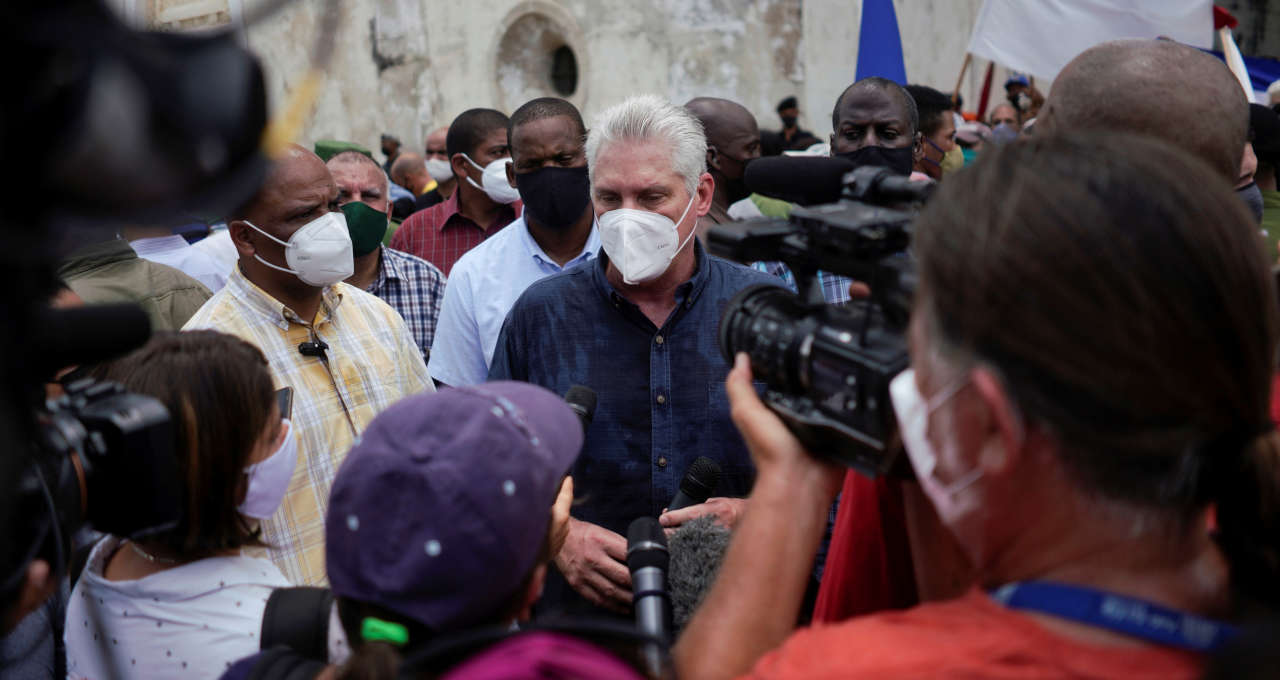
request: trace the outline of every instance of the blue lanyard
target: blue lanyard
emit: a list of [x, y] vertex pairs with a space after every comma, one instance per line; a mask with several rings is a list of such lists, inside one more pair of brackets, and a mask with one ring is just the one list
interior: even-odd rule
[[1204, 653], [1213, 651], [1238, 633], [1234, 626], [1130, 597], [1088, 588], [1041, 581], [1010, 583], [991, 592], [992, 598], [1009, 608], [1042, 613], [1125, 634], [1162, 645]]

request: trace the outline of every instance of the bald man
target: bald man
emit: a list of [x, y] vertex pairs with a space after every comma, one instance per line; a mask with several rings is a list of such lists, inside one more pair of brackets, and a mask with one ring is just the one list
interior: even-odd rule
[[291, 420], [299, 457], [284, 501], [273, 517], [262, 520], [263, 539], [271, 546], [268, 555], [293, 584], [324, 584], [324, 512], [333, 477], [346, 452], [376, 414], [405, 396], [434, 389], [421, 355], [402, 317], [377, 297], [341, 281], [353, 273], [352, 246], [336, 182], [319, 156], [294, 145], [275, 164], [253, 201], [228, 218], [229, 233], [240, 257], [226, 284], [186, 324], [183, 330], [210, 329], [235, 335], [262, 349], [276, 388], [293, 388], [292, 412], [278, 415]]
[[744, 180], [745, 167], [750, 161], [760, 157], [760, 132], [754, 116], [744, 107], [729, 100], [710, 97], [699, 97], [689, 101], [685, 106], [702, 124], [707, 141], [706, 164], [715, 184], [711, 208], [705, 219], [699, 222], [698, 237], [706, 241], [706, 231], [713, 225], [734, 221], [727, 211], [730, 205], [749, 196]]
[[390, 176], [391, 181], [413, 193], [413, 198], [403, 197], [398, 199], [393, 203], [392, 218], [402, 221], [413, 213], [440, 203], [443, 199], [436, 190], [437, 182], [429, 175], [423, 156], [412, 152], [402, 152], [391, 165]]
[[1123, 40], [1100, 44], [1081, 53], [1062, 69], [1036, 122], [1036, 134], [1091, 128], [1119, 130], [1153, 136], [1177, 145], [1202, 158], [1234, 185], [1240, 176], [1249, 123], [1248, 103], [1237, 81], [1221, 61], [1196, 49], [1167, 40]]

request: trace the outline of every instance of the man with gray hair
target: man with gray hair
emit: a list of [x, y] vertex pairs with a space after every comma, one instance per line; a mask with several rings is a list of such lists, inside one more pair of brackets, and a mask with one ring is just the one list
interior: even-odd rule
[[722, 470], [715, 497], [705, 503], [661, 515], [664, 526], [673, 527], [698, 516], [713, 514], [730, 527], [740, 515], [755, 472], [749, 454], [730, 420], [723, 382], [729, 368], [717, 345], [715, 329], [725, 305], [739, 290], [754, 284], [779, 284], [775, 277], [708, 255], [694, 235], [699, 218], [709, 212], [715, 188], [705, 166], [707, 144], [701, 124], [689, 111], [652, 95], [633, 97], [605, 111], [591, 128], [586, 145], [592, 199], [603, 251], [598, 258], [532, 284], [515, 303], [498, 338], [488, 378], [524, 380], [563, 394], [575, 383], [595, 389], [599, 401], [573, 472], [576, 496], [585, 500], [574, 506], [569, 535], [544, 594], [543, 610], [585, 611], [584, 601], [624, 613], [632, 601], [622, 532], [635, 517], [660, 515], [670, 502], [688, 466], [701, 455], [717, 460]]
[[353, 274], [344, 281], [381, 298], [404, 319], [425, 361], [429, 358], [446, 283], [445, 274], [424, 259], [382, 245], [392, 210], [387, 176], [371, 157], [356, 151], [344, 151], [331, 158], [326, 164], [339, 190], [338, 203], [345, 216], [353, 247]]

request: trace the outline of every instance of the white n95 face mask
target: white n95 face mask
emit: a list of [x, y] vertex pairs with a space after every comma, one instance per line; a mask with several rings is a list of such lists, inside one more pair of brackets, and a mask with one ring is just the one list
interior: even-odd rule
[[636, 285], [658, 278], [668, 269], [672, 260], [694, 236], [696, 229], [692, 229], [684, 241], [679, 241], [678, 226], [686, 216], [697, 196], [695, 192], [678, 220], [674, 222], [664, 215], [654, 212], [624, 208], [615, 209], [598, 216], [597, 221], [602, 246], [612, 263], [620, 272], [626, 285]]
[[511, 186], [507, 179], [506, 166], [510, 159], [506, 157], [496, 159], [483, 168], [466, 154], [462, 154], [463, 158], [469, 162], [474, 167], [482, 171], [482, 185], [478, 184], [467, 175], [467, 181], [474, 187], [483, 191], [495, 202], [503, 204], [510, 204], [520, 198], [517, 188]]
[[346, 279], [354, 273], [353, 247], [344, 214], [340, 212], [329, 212], [308, 223], [293, 233], [288, 242], [281, 241], [246, 220], [246, 224], [265, 236], [285, 247], [286, 262], [290, 267], [283, 267], [270, 263], [255, 252], [254, 258], [263, 264], [274, 269], [293, 274], [306, 284], [318, 287], [325, 287]]
[[255, 519], [267, 519], [274, 515], [287, 492], [293, 473], [297, 457], [297, 441], [290, 421], [285, 419], [282, 426], [287, 428], [284, 440], [278, 449], [265, 459], [246, 467], [244, 471], [249, 475], [248, 488], [244, 499], [236, 509], [242, 514]]
[[447, 159], [433, 158], [425, 160], [425, 167], [429, 175], [437, 182], [443, 182], [449, 179], [453, 176], [452, 168], [450, 163]]

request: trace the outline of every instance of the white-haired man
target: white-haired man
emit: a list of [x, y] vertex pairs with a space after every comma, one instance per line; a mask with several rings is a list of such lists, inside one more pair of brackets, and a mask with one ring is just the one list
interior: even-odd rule
[[715, 182], [705, 171], [706, 140], [700, 122], [687, 110], [654, 96], [637, 96], [605, 111], [591, 128], [586, 145], [592, 199], [604, 252], [596, 259], [532, 284], [510, 310], [498, 340], [488, 378], [524, 380], [563, 394], [574, 383], [595, 389], [599, 402], [573, 473], [576, 495], [584, 500], [575, 506], [568, 539], [555, 561], [560, 576], [549, 579], [541, 609], [582, 610], [582, 598], [595, 605], [625, 611], [632, 600], [622, 532], [635, 517], [657, 515], [667, 506], [688, 466], [701, 455], [718, 461], [722, 469], [716, 499], [662, 516], [664, 526], [674, 526], [700, 515], [715, 514], [727, 525], [736, 522], [755, 472], [743, 442], [731, 423], [723, 383], [729, 367], [719, 352], [715, 331], [724, 306], [739, 290], [756, 283], [780, 284], [775, 277], [707, 255], [694, 235], [699, 217], [711, 210]]

